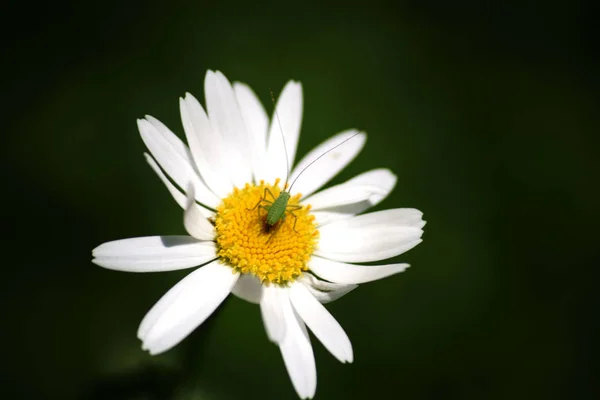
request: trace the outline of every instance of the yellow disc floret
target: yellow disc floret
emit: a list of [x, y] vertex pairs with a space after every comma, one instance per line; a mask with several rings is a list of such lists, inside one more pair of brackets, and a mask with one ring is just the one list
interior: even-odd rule
[[248, 184], [242, 189], [235, 189], [228, 197], [224, 198], [217, 210], [215, 221], [218, 255], [222, 261], [241, 273], [255, 275], [264, 283], [286, 284], [293, 281], [308, 269], [307, 263], [317, 244], [318, 232], [313, 216], [309, 213], [310, 205], [299, 207], [300, 194], [290, 197], [287, 210], [275, 225], [267, 225], [266, 218], [268, 209], [281, 192], [278, 178], [272, 186], [261, 181], [259, 185]]

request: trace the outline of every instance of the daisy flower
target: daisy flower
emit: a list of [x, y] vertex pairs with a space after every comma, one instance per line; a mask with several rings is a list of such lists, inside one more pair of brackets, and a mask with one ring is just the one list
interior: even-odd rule
[[[180, 111], [188, 147], [160, 121], [150, 116], [138, 121], [139, 132], [150, 154], [145, 154], [146, 160], [184, 212], [183, 222], [189, 236], [155, 236], [124, 239], [104, 243], [93, 250], [93, 263], [108, 269], [131, 272], [156, 272], [198, 267], [167, 292], [142, 319], [138, 332], [143, 348], [154, 355], [171, 349], [205, 321], [229, 294], [259, 305], [268, 339], [278, 345], [294, 388], [301, 398], [313, 398], [316, 388], [316, 365], [306, 325], [331, 354], [343, 363], [353, 361], [353, 351], [348, 335], [322, 304], [338, 299], [362, 283], [380, 279], [404, 271], [409, 264], [361, 265], [356, 263], [384, 260], [401, 254], [420, 243], [424, 223], [420, 210], [404, 208], [360, 214], [385, 199], [395, 185], [397, 177], [387, 169], [373, 169], [340, 184], [315, 193], [353, 160], [364, 146], [366, 134], [353, 130], [344, 131], [328, 139], [311, 151], [292, 168], [300, 133], [303, 100], [301, 84], [291, 81], [286, 84], [275, 106], [275, 118], [270, 119], [254, 92], [247, 85], [237, 82], [232, 85], [221, 72], [208, 71], [205, 80], [206, 111], [191, 93], [180, 99]], [[283, 190], [288, 177], [293, 184], [288, 204], [294, 213], [287, 211], [272, 230], [265, 225], [266, 208]], [[335, 147], [354, 135], [353, 139]]]

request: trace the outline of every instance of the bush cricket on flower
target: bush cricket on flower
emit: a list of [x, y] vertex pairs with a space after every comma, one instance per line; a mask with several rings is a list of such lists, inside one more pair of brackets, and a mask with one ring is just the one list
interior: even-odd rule
[[[258, 202], [252, 209], [248, 209], [249, 211], [258, 210], [260, 220], [260, 209], [264, 209], [267, 213], [265, 217], [263, 228], [265, 233], [272, 233], [267, 241], [268, 243], [278, 229], [285, 220], [288, 213], [295, 219], [293, 229], [296, 233], [296, 223], [297, 217], [293, 212], [302, 208], [300, 205], [287, 205], [291, 196], [291, 189], [297, 180], [307, 169], [324, 156], [358, 135], [359, 131], [328, 150], [304, 167], [288, 188], [288, 180], [290, 175], [288, 154], [282, 127], [275, 105], [275, 99], [272, 91], [270, 91], [271, 99], [275, 108], [274, 113], [278, 123], [283, 140], [287, 171], [286, 172], [286, 179], [282, 190], [276, 198], [269, 188], [265, 188], [262, 198]], [[272, 200], [267, 199], [268, 194]]]

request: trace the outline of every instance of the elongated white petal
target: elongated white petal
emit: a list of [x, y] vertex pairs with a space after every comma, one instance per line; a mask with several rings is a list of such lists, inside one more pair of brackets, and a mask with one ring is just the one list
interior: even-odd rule
[[238, 82], [233, 82], [233, 88], [247, 129], [250, 135], [250, 147], [249, 151], [251, 156], [253, 176], [260, 181], [259, 175], [261, 170], [261, 163], [265, 160], [267, 148], [267, 132], [269, 121], [267, 113], [256, 95], [249, 86]]
[[425, 221], [422, 220], [423, 213], [417, 209], [409, 208], [397, 208], [373, 212], [353, 217], [343, 221], [338, 222], [334, 225], [349, 229], [369, 227], [409, 227], [421, 229], [425, 224]]
[[354, 230], [349, 231], [333, 230], [328, 230], [324, 235], [322, 230], [334, 224], [330, 224], [321, 228], [321, 233], [319, 248], [315, 254], [329, 259], [350, 262], [367, 262], [383, 260], [397, 256], [411, 249], [423, 241], [420, 238], [422, 231], [415, 228], [389, 228]]
[[238, 273], [233, 273], [231, 268], [215, 261], [192, 272], [170, 290], [163, 297], [148, 313], [142, 322], [138, 334], [143, 342], [143, 348], [148, 350], [152, 354], [157, 354], [165, 351], [175, 346], [208, 318], [227, 296], [238, 279]]
[[316, 336], [333, 356], [343, 363], [353, 361], [353, 353], [351, 344], [347, 335], [341, 326], [320, 302], [315, 299], [302, 282], [295, 282], [290, 289], [290, 299], [297, 313]]
[[[358, 154], [362, 149], [366, 140], [366, 134], [353, 130], [348, 130], [335, 135], [319, 145], [305, 156], [294, 169], [289, 182], [293, 182], [293, 193], [300, 193], [305, 197], [315, 192], [335, 176], [351, 162]], [[343, 141], [353, 136], [357, 135], [343, 144]], [[318, 159], [313, 165], [309, 164]], [[335, 147], [341, 143], [340, 147]]]
[[105, 243], [95, 248], [92, 252], [94, 259], [91, 261], [100, 266], [108, 269], [131, 272], [153, 272], [183, 269], [197, 266], [217, 258], [214, 242], [204, 242], [188, 236], [153, 236], [118, 240]]
[[208, 118], [204, 110], [196, 98], [190, 94], [186, 93], [185, 99], [180, 98], [180, 111], [183, 124], [190, 150], [197, 167], [200, 174], [212, 191], [220, 197], [225, 197], [234, 188], [229, 178], [229, 167], [227, 164], [227, 155], [222, 152], [224, 147], [220, 134], [214, 131]]
[[208, 71], [205, 80], [205, 93], [208, 115], [213, 129], [219, 133], [226, 151], [226, 160], [232, 165], [229, 169], [231, 182], [238, 188], [251, 181], [252, 177], [249, 136], [232, 87], [226, 77], [219, 71]]
[[331, 208], [341, 208], [348, 205], [352, 206], [358, 203], [366, 202], [370, 205], [369, 199], [372, 197], [382, 197], [386, 192], [377, 186], [371, 185], [351, 186], [337, 185], [339, 186], [327, 189], [312, 196], [311, 199], [307, 199], [302, 203], [309, 203], [316, 210]]
[[422, 228], [424, 223], [418, 210], [410, 209], [395, 209], [365, 214], [342, 220], [320, 227], [319, 247], [315, 254], [332, 260], [351, 262], [366, 262], [382, 260], [399, 255], [409, 250], [421, 242]]
[[404, 271], [409, 267], [409, 264], [366, 265], [349, 264], [325, 259], [314, 255], [309, 262], [309, 270], [322, 278], [333, 282], [345, 284], [359, 284], [381, 279]]
[[313, 351], [308, 334], [304, 325], [292, 307], [287, 290], [280, 298], [286, 327], [286, 333], [284, 339], [280, 344], [280, 349], [285, 365], [294, 387], [298, 395], [302, 399], [309, 399], [315, 396], [316, 388], [316, 366]]
[[[263, 179], [268, 182], [273, 182], [276, 178], [287, 179], [286, 173], [291, 170], [295, 159], [302, 121], [303, 101], [302, 87], [299, 82], [289, 81], [283, 89], [277, 100], [274, 113], [271, 120], [267, 142], [267, 153], [261, 165], [261, 169], [258, 173], [257, 180]], [[286, 149], [287, 151], [287, 164], [286, 161]]]
[[197, 200], [208, 207], [215, 208], [219, 203], [219, 199], [204, 183], [199, 177], [192, 156], [187, 148], [180, 139], [176, 136], [161, 122], [150, 116], [146, 116], [146, 120], [138, 120], [138, 126], [142, 139], [151, 153], [158, 163], [175, 182], [181, 188], [186, 188], [191, 182], [197, 190], [196, 196]]
[[213, 240], [216, 235], [215, 228], [203, 214], [200, 208], [196, 203], [194, 197], [194, 187], [190, 184], [188, 190], [187, 205], [184, 214], [184, 225], [189, 234], [197, 239], [204, 240]]
[[330, 224], [337, 221], [350, 218], [354, 215], [342, 212], [318, 211], [310, 212], [315, 217], [315, 221], [318, 226], [321, 227], [325, 225]]
[[254, 304], [260, 304], [262, 296], [263, 287], [259, 279], [252, 275], [248, 274], [242, 274], [238, 280], [231, 293], [243, 300], [247, 301]]
[[313, 211], [330, 211], [345, 214], [349, 217], [360, 213], [382, 201], [391, 191], [396, 184], [397, 178], [392, 172], [386, 169], [376, 169], [361, 174], [341, 184], [329, 188], [312, 195], [303, 201], [306, 204], [311, 204]]
[[303, 204], [310, 204], [312, 207], [312, 212], [318, 225], [323, 226], [344, 219], [350, 218], [355, 215], [363, 212], [369, 208], [376, 205], [389, 195], [396, 183], [397, 177], [390, 171], [386, 169], [375, 169], [359, 175], [343, 183], [321, 191], [303, 200]]
[[145, 315], [138, 328], [137, 335], [138, 339], [144, 340], [151, 328], [153, 328], [157, 321], [162, 318], [166, 310], [168, 310], [181, 293], [186, 290], [190, 290], [190, 284], [191, 280], [187, 280], [189, 275], [181, 280], [164, 294]]
[[306, 273], [298, 280], [302, 282], [315, 298], [321, 303], [325, 304], [336, 300], [358, 287], [356, 284], [345, 284], [333, 283], [320, 280], [310, 273]]
[[[370, 213], [364, 215], [370, 215], [374, 214], [373, 218], [379, 221], [384, 221], [387, 223], [393, 223], [402, 226], [421, 228], [427, 223], [421, 219], [423, 214], [419, 210], [408, 208], [384, 210], [386, 214]], [[318, 225], [322, 226], [342, 220], [350, 219], [354, 216], [351, 212], [359, 210], [343, 207], [335, 207], [328, 209], [324, 209], [316, 211], [311, 211]], [[370, 222], [366, 219], [356, 221], [356, 227], [362, 224], [366, 225]], [[305, 202], [310, 204], [310, 201]]]
[[263, 295], [260, 303], [261, 313], [266, 332], [270, 340], [275, 343], [281, 342], [285, 335], [285, 323], [280, 299], [282, 290], [287, 290], [272, 285], [263, 288]]
[[360, 174], [343, 183], [346, 184], [360, 185], [365, 184], [372, 184], [377, 186], [383, 190], [388, 193], [392, 191], [396, 184], [397, 180], [397, 176], [388, 169], [384, 168], [378, 168]]

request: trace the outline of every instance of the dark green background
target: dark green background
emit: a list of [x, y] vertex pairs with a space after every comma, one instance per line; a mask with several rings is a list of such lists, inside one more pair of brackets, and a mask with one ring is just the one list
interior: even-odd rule
[[277, 348], [266, 339], [258, 308], [232, 297], [204, 326], [169, 353], [153, 357], [142, 351], [135, 330], [149, 307], [188, 271], [150, 274], [130, 274], [104, 270], [90, 263], [92, 248], [105, 241], [136, 236], [184, 233], [181, 211], [142, 158], [143, 147], [134, 120], [149, 113], [182, 134], [177, 98], [189, 90], [202, 100], [204, 71], [214, 68], [253, 87], [270, 110], [269, 87], [277, 91], [291, 78], [303, 82], [305, 103], [300, 156], [333, 133], [348, 128], [364, 129], [370, 135], [365, 150], [334, 182], [340, 182], [370, 168], [389, 167], [399, 176], [396, 191], [377, 208], [416, 207], [424, 211], [427, 222], [423, 244], [397, 259], [413, 264], [406, 273], [364, 286], [328, 307], [352, 338], [356, 362], [342, 366], [314, 339], [318, 373], [317, 398], [486, 399], [570, 399], [595, 397], [598, 348], [598, 176], [599, 90], [595, 13], [590, 4], [579, 2], [401, 2], [394, 6], [378, 1], [321, 6], [316, 2], [275, 3], [190, 1], [121, 3], [113, 0], [100, 2], [15, 3], [3, 9], [2, 159], [3, 207], [2, 317], [1, 390], [11, 398], [149, 399], [296, 399]]

